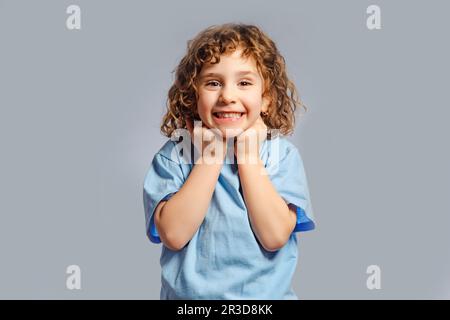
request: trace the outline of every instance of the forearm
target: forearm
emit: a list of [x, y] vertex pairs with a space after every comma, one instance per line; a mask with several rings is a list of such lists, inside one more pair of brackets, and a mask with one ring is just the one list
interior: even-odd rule
[[258, 239], [264, 248], [270, 251], [276, 250], [283, 246], [287, 241], [295, 226], [296, 218], [294, 214], [283, 199], [278, 193], [274, 187], [260, 159], [257, 164], [239, 164], [239, 171], [244, 197], [252, 227]]
[[157, 226], [159, 233], [166, 242], [170, 243], [171, 247], [179, 249], [183, 248], [191, 239], [203, 221], [206, 214], [221, 170], [222, 164], [195, 164], [183, 186], [165, 204], [162, 208]]

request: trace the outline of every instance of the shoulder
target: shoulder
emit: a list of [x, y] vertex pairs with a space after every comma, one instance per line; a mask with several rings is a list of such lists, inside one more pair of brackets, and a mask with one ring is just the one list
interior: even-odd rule
[[181, 179], [185, 176], [183, 167], [180, 163], [178, 159], [177, 153], [176, 142], [169, 140], [167, 140], [154, 155], [149, 168], [147, 174], [146, 180], [153, 180], [153, 182], [159, 181], [155, 177], [166, 179], [166, 180], [175, 177], [175, 176]]
[[291, 152], [298, 152], [298, 148], [287, 138], [285, 137], [282, 137], [278, 138], [280, 141], [280, 149], [283, 150], [285, 154], [289, 154]]
[[298, 148], [286, 137], [281, 136], [267, 141], [267, 146], [270, 157], [273, 161], [282, 162], [282, 161], [292, 157], [299, 157], [300, 159], [300, 154]]
[[176, 163], [179, 164], [180, 162], [179, 150], [178, 143], [175, 141], [168, 139], [157, 152], [155, 156], [156, 157], [165, 158], [163, 159], [168, 160]]

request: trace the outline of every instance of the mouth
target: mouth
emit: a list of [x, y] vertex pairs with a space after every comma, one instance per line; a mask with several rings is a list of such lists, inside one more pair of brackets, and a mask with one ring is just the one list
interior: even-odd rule
[[213, 115], [214, 119], [218, 122], [233, 122], [238, 121], [243, 117], [244, 113], [242, 112], [214, 112]]

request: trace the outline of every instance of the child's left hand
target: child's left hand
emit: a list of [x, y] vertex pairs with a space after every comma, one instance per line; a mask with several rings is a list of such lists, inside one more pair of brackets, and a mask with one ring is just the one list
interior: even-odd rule
[[[239, 135], [236, 140], [234, 146], [234, 152], [238, 160], [238, 163], [243, 163], [248, 159], [252, 162], [259, 159], [259, 153], [260, 147], [264, 141], [267, 137], [267, 127], [260, 115], [253, 125]], [[254, 148], [256, 144], [257, 148]]]

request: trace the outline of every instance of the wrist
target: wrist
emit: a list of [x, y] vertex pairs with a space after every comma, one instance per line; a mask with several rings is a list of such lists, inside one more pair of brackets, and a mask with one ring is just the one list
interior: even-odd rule
[[[216, 164], [221, 165], [224, 163], [227, 152], [227, 148], [226, 144], [218, 141], [207, 142], [207, 143], [203, 142], [203, 145], [200, 145], [200, 148], [196, 148], [194, 159], [194, 164], [202, 164], [211, 165]], [[197, 151], [200, 149], [202, 151]]]
[[240, 152], [238, 151], [236, 155], [237, 163], [240, 165], [261, 165], [262, 163], [262, 161], [260, 157], [259, 152], [258, 153], [254, 152]]

